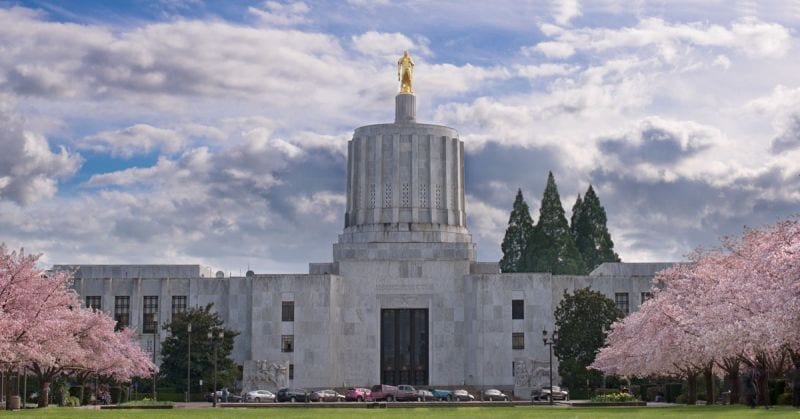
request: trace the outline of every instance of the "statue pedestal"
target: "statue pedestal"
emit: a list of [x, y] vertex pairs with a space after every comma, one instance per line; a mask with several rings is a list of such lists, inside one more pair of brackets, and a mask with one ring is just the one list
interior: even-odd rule
[[416, 123], [416, 116], [415, 95], [410, 93], [401, 93], [396, 96], [396, 104], [395, 123], [399, 124], [404, 123]]

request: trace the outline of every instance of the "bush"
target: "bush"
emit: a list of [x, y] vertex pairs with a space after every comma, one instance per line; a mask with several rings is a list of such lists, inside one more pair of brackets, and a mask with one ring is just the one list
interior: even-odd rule
[[628, 393], [618, 393], [613, 393], [594, 396], [591, 400], [594, 402], [609, 403], [630, 402], [639, 400], [636, 397]]
[[791, 405], [792, 401], [792, 394], [790, 393], [783, 393], [779, 395], [778, 395], [776, 404], [781, 405]]
[[65, 401], [64, 406], [69, 407], [78, 407], [81, 405], [80, 400], [78, 397], [72, 396], [68, 396]]
[[681, 404], [685, 404], [686, 402], [686, 396], [683, 394], [679, 394], [675, 399], [675, 403]]
[[683, 393], [681, 391], [682, 387], [682, 383], [669, 383], [665, 385], [666, 392], [665, 397], [666, 395], [667, 402], [674, 403], [685, 403], [685, 397], [684, 401], [680, 402], [676, 399]]

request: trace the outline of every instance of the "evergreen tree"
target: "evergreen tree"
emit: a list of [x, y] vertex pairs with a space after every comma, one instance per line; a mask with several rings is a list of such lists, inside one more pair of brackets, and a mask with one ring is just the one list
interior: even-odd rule
[[525, 249], [533, 231], [533, 222], [531, 218], [529, 208], [522, 195], [521, 189], [518, 190], [510, 216], [507, 229], [501, 247], [503, 254], [500, 264], [501, 271], [505, 273], [512, 272], [524, 272], [524, 255]]
[[555, 274], [586, 274], [586, 269], [580, 254], [577, 249], [561, 203], [560, 198], [552, 172], [550, 171], [541, 203], [539, 220], [529, 242], [526, 250], [525, 267], [527, 271], [542, 272], [549, 272]]
[[579, 195], [573, 208], [571, 231], [578, 250], [588, 271], [591, 271], [604, 262], [619, 262], [621, 258], [613, 251], [613, 242], [608, 231], [606, 213], [591, 185], [590, 185], [582, 201]]
[[[213, 303], [201, 307], [192, 307], [174, 315], [171, 322], [162, 327], [171, 333], [161, 346], [162, 362], [158, 378], [162, 384], [173, 387], [176, 392], [186, 392], [188, 339], [191, 338], [191, 367], [190, 371], [193, 395], [198, 395], [211, 390], [214, 378], [214, 345], [217, 345], [216, 361], [217, 369], [217, 389], [224, 387], [232, 387], [239, 376], [238, 368], [230, 356], [233, 349], [234, 339], [240, 332], [224, 328], [224, 324], [218, 313], [211, 311]], [[198, 386], [201, 378], [207, 387], [199, 393]], [[192, 326], [191, 334], [186, 333], [188, 324]], [[218, 335], [219, 331], [223, 332], [223, 338], [220, 343]], [[212, 331], [212, 340], [207, 336]]]
[[616, 320], [624, 317], [624, 313], [616, 307], [615, 302], [606, 297], [601, 293], [585, 288], [578, 289], [572, 294], [568, 294], [565, 289], [563, 298], [554, 312], [556, 330], [558, 331], [558, 343], [554, 348], [554, 352], [559, 360], [559, 374], [562, 378], [563, 385], [569, 388], [572, 398], [588, 398], [587, 380], [592, 387], [598, 387], [602, 382], [602, 375], [599, 371], [587, 369], [594, 361], [598, 350], [604, 345], [605, 333]]

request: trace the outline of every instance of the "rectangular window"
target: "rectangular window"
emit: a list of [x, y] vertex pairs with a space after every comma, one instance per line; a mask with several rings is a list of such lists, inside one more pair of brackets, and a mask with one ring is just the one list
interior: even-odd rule
[[130, 326], [130, 296], [115, 296], [114, 320], [117, 322], [116, 327], [117, 330]]
[[172, 315], [186, 311], [187, 305], [187, 296], [172, 296]]
[[143, 326], [142, 333], [156, 333], [158, 325], [158, 296], [145, 296], [143, 300]]
[[524, 300], [512, 300], [512, 319], [524, 319]]
[[294, 348], [293, 340], [294, 336], [292, 335], [282, 335], [281, 347], [281, 351], [284, 352], [293, 352]]
[[629, 298], [628, 293], [615, 293], [615, 298], [616, 306], [626, 314], [630, 313], [629, 312]]
[[286, 321], [290, 322], [294, 321], [294, 301], [282, 301], [282, 321]]
[[87, 296], [86, 299], [86, 308], [89, 308], [95, 310], [102, 310], [101, 301], [101, 296]]
[[288, 375], [290, 380], [294, 379], [294, 364], [289, 364], [289, 370]]
[[641, 295], [641, 302], [642, 304], [649, 300], [653, 298], [653, 293], [651, 292], [642, 292]]
[[512, 349], [524, 349], [524, 333], [520, 333], [514, 332], [516, 333], [512, 333]]

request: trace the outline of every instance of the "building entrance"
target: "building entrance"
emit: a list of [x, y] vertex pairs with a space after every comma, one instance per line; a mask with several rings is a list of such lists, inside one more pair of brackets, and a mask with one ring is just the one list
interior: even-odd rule
[[381, 383], [393, 385], [405, 384], [416, 385], [428, 385], [428, 309], [381, 309]]

